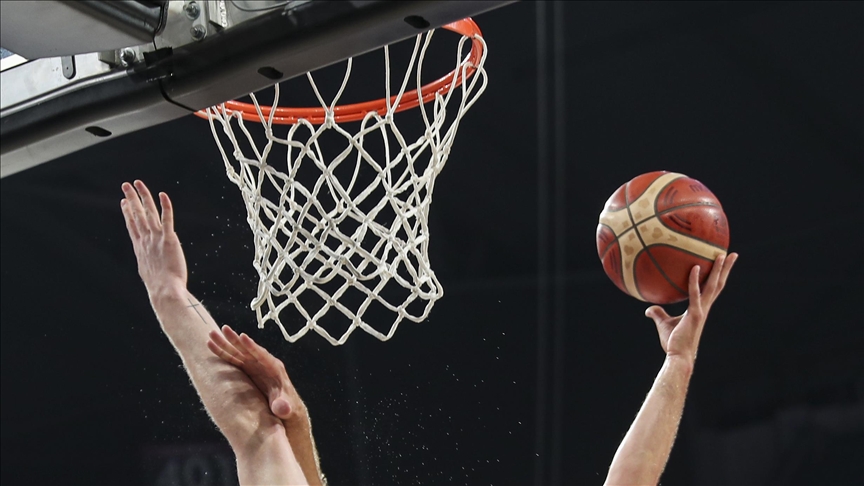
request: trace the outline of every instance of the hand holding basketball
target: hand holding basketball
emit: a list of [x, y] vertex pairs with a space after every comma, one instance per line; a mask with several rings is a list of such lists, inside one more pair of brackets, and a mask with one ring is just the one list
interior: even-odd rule
[[161, 292], [173, 290], [177, 288], [185, 288], [187, 280], [187, 271], [185, 258], [178, 238], [173, 227], [173, 207], [166, 193], [160, 193], [160, 203], [162, 207], [161, 219], [154, 201], [146, 185], [140, 181], [136, 181], [134, 186], [125, 182], [122, 187], [125, 197], [120, 203], [138, 263], [139, 273], [152, 299]]
[[729, 228], [727, 219], [719, 200], [704, 184], [683, 174], [663, 171], [641, 174], [617, 189], [609, 199], [600, 215], [596, 238], [598, 254], [608, 276], [622, 291], [640, 300], [656, 304], [670, 304], [688, 299], [688, 277], [694, 265], [700, 265], [703, 284], [716, 257], [727, 252], [729, 245]]
[[719, 255], [715, 260], [704, 287], [700, 289], [700, 266], [694, 266], [691, 270], [689, 278], [689, 306], [683, 315], [670, 317], [661, 306], [651, 306], [646, 311], [646, 316], [653, 319], [657, 328], [662, 348], [669, 357], [680, 356], [692, 363], [695, 359], [700, 338], [709, 312], [713, 304], [725, 286], [728, 276], [738, 257], [737, 252], [727, 255]]

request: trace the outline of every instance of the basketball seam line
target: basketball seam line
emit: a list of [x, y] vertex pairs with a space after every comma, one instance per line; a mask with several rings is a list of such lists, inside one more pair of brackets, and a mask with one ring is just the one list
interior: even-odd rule
[[[657, 243], [651, 246], [654, 247], [661, 246], [674, 249], [693, 256], [708, 262], [714, 262], [709, 258], [707, 258], [692, 251], [676, 246], [665, 243]], [[691, 269], [692, 271], [692, 266]]]
[[614, 241], [608, 244], [600, 256], [601, 261], [615, 243], [618, 243], [619, 239], [611, 227], [603, 223], [599, 223], [598, 225], [609, 229], [613, 236]]
[[[699, 241], [708, 245], [722, 250], [727, 252], [727, 249], [713, 242], [688, 234], [682, 232], [672, 227], [665, 223], [664, 219], [657, 217], [658, 220], [662, 226], [671, 231], [677, 234], [685, 236], [694, 240]], [[718, 205], [714, 207], [719, 207]]]
[[[613, 229], [609, 226], [600, 222], [599, 225], [609, 229], [613, 236], [614, 241], [607, 245], [600, 257], [601, 263], [603, 265], [603, 259], [606, 255], [611, 249], [613, 245], [618, 244], [619, 254], [621, 253], [621, 250], [618, 236], [615, 234]], [[621, 280], [622, 285], [624, 285], [624, 275], [623, 262], [619, 260], [623, 260], [623, 254], [621, 254], [621, 258], [619, 258], [618, 271], [616, 272]], [[604, 267], [605, 270], [605, 264]]]
[[[704, 202], [690, 203], [677, 206], [661, 211], [656, 211], [656, 201], [655, 203], [655, 214], [639, 221], [637, 225], [641, 224], [649, 220], [655, 216], [661, 216], [679, 209], [684, 208], [705, 206], [718, 208], [722, 210], [722, 205]], [[622, 208], [609, 211], [610, 213], [614, 213], [625, 210], [627, 208]], [[614, 235], [614, 229], [607, 225], [600, 223], [612, 230]], [[631, 227], [621, 233], [623, 234], [633, 227]]]
[[[719, 208], [722, 213], [723, 211], [722, 206], [718, 204], [706, 203], [694, 203], [678, 206], [659, 212], [657, 210], [657, 205], [660, 198], [655, 198], [654, 205], [655, 215], [662, 226], [678, 234], [680, 234], [722, 250], [727, 251], [727, 248], [724, 248], [716, 244], [691, 235], [685, 234], [666, 224], [663, 219], [658, 216], [660, 216], [681, 208], [697, 206], [710, 206]], [[681, 177], [674, 179], [661, 188], [658, 194], [658, 196], [671, 184], [676, 181], [681, 179]], [[650, 217], [640, 222], [640, 225], [650, 219]], [[707, 191], [713, 195], [709, 190]]]
[[[664, 210], [663, 212], [658, 212], [653, 216], [644, 219], [638, 222], [637, 226], [648, 221], [654, 217], [663, 215], [681, 208], [704, 206], [716, 207], [722, 209], [720, 205], [709, 203], [699, 202], [701, 203], [691, 203]], [[614, 240], [608, 244], [600, 255], [600, 259], [602, 260], [614, 244], [619, 243], [619, 236], [615, 234], [614, 229], [610, 226], [601, 222], [597, 224], [609, 229], [613, 236]], [[623, 235], [636, 227], [632, 227], [632, 226], [620, 234]], [[670, 227], [664, 225], [669, 229], [679, 234], [683, 234]], [[709, 242], [694, 237], [692, 238], [710, 244]], [[614, 212], [625, 210], [627, 208], [622, 208]], [[711, 245], [717, 247], [717, 245]]]
[[651, 253], [647, 251], [647, 247], [643, 246], [642, 250], [641, 250], [635, 254], [634, 259], [634, 285], [641, 296], [642, 294], [641, 289], [641, 285], [640, 287], [639, 282], [635, 277], [635, 263], [638, 258], [639, 258], [640, 254], [644, 252], [649, 254], [649, 258]]
[[[629, 191], [631, 180], [626, 184], [625, 191], [625, 199], [627, 210], [627, 214], [630, 219], [636, 234], [643, 248], [651, 261], [663, 277], [672, 287], [687, 296], [687, 292], [685, 292], [670, 279], [659, 265], [645, 243], [639, 230], [635, 223], [630, 206]], [[635, 273], [636, 264], [636, 260], [634, 256], [633, 266], [632, 270], [634, 274], [633, 278], [637, 291], [641, 294], [637, 297], [644, 299], [639, 290]], [[684, 176], [673, 179], [666, 184], [657, 192], [659, 194], [674, 181], [678, 180]], [[656, 211], [656, 199], [655, 201], [655, 213]], [[646, 188], [646, 192], [650, 185], [650, 184]], [[640, 255], [638, 252], [636, 256]]]
[[658, 213], [655, 206], [655, 216], [650, 216], [640, 221], [637, 225], [641, 224], [649, 220], [653, 217], [658, 217], [677, 210], [683, 208], [698, 207], [703, 206], [714, 207], [718, 208], [722, 210], [721, 206], [716, 204], [710, 203], [698, 202], [700, 203], [690, 203], [678, 206], [664, 210]]
[[[659, 265], [648, 247], [642, 239], [641, 233], [637, 225], [635, 228], [636, 232], [643, 244], [652, 262], [667, 282], [675, 289], [685, 296], [689, 295], [689, 294], [672, 281], [662, 268]], [[654, 201], [654, 209], [655, 213], [653, 217], [657, 219], [663, 226], [665, 226], [672, 231], [678, 233], [664, 224], [657, 211], [657, 206], [660, 194], [673, 183], [683, 178], [687, 178], [686, 175], [681, 174], [680, 177], [671, 180], [658, 190], [657, 197]], [[678, 207], [661, 212], [664, 214]], [[650, 217], [639, 223], [641, 224], [651, 219]], [[634, 282], [636, 282], [635, 275], [635, 260], [634, 263]], [[685, 207], [684, 205], [679, 207]], [[668, 244], [663, 246], [669, 246]]]

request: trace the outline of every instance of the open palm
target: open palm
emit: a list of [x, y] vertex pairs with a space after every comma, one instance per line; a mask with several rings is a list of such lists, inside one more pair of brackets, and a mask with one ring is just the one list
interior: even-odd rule
[[139, 273], [151, 297], [162, 290], [174, 286], [186, 287], [187, 269], [185, 259], [179, 239], [174, 230], [174, 216], [172, 203], [166, 193], [160, 193], [159, 198], [162, 209], [161, 217], [153, 197], [145, 184], [137, 179], [134, 184], [123, 183], [122, 188], [125, 197], [121, 201], [121, 206], [138, 264]]

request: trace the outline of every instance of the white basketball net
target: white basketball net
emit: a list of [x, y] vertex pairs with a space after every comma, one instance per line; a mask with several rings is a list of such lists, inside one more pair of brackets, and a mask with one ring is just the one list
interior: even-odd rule
[[[421, 115], [425, 130], [416, 141], [407, 141], [394, 122], [394, 113], [413, 75], [419, 90], [424, 57], [433, 34], [418, 35], [410, 62], [394, 103], [390, 102], [390, 51], [385, 47], [387, 109], [383, 116], [371, 110], [352, 134], [334, 121], [334, 110], [350, 77], [352, 62], [349, 58], [341, 88], [329, 105], [322, 97], [310, 73], [306, 75], [322, 107], [326, 108], [326, 121], [317, 127], [303, 118], [289, 128], [285, 138], [273, 135], [273, 116], [279, 100], [279, 88], [276, 84], [272, 110], [265, 116], [255, 96], [251, 95], [267, 140], [263, 149], [257, 148], [249, 128], [239, 114], [221, 105], [207, 110], [213, 135], [218, 143], [229, 179], [240, 189], [247, 211], [247, 221], [254, 234], [254, 266], [259, 276], [257, 295], [251, 303], [261, 329], [270, 319], [278, 325], [285, 339], [293, 343], [312, 329], [334, 345], [341, 345], [358, 326], [383, 341], [390, 339], [403, 319], [420, 322], [428, 316], [435, 302], [443, 296], [443, 290], [430, 266], [428, 218], [435, 180], [447, 161], [461, 119], [487, 86], [485, 42], [480, 65], [471, 65], [462, 52], [467, 36], [460, 40], [452, 85], [447, 94], [436, 96], [434, 103], [423, 104], [408, 113]], [[364, 321], [364, 313], [376, 301], [395, 315], [388, 331], [381, 332]], [[341, 135], [347, 143], [345, 149], [327, 161], [318, 140], [326, 133]], [[348, 318], [347, 328], [332, 332], [319, 324], [323, 317], [334, 310]], [[352, 303], [339, 301], [351, 288], [362, 291]], [[226, 151], [216, 129], [218, 122], [233, 147]], [[314, 170], [316, 178], [300, 181], [297, 175], [300, 170]], [[304, 292], [317, 294], [316, 305], [302, 304]], [[360, 182], [357, 174], [371, 170], [376, 174], [368, 183]], [[243, 153], [237, 137], [246, 137], [253, 153]], [[377, 143], [384, 159], [374, 160], [369, 143]], [[288, 156], [267, 159], [279, 145]], [[389, 285], [402, 295], [396, 299], [386, 297]], [[474, 75], [465, 80], [467, 69], [476, 68]], [[296, 312], [281, 314], [288, 307], [296, 308]], [[290, 331], [283, 323], [283, 318], [293, 325]], [[455, 83], [460, 75], [465, 82]]]

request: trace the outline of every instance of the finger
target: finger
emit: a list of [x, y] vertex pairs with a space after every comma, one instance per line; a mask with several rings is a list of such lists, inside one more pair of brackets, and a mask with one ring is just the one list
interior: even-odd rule
[[244, 333], [239, 336], [241, 344], [244, 346], [244, 350], [259, 361], [264, 362], [269, 358], [273, 358], [267, 350], [256, 343], [246, 334]]
[[138, 239], [140, 235], [135, 223], [134, 219], [130, 213], [128, 200], [124, 198], [121, 201], [121, 211], [124, 217], [128, 233], [133, 241]]
[[241, 333], [238, 337], [239, 345], [242, 348], [243, 352], [249, 355], [255, 359], [259, 361], [266, 358], [259, 353], [261, 352], [257, 352], [256, 345], [252, 339], [245, 333]]
[[691, 270], [689, 277], [689, 298], [691, 305], [700, 301], [700, 287], [699, 282], [700, 278], [701, 268], [699, 265], [695, 265]]
[[166, 193], [162, 192], [159, 195], [160, 199], [160, 203], [162, 208], [162, 224], [164, 229], [169, 232], [173, 232], [174, 225], [174, 221], [173, 206], [171, 201]]
[[246, 353], [245, 354], [240, 338], [234, 330], [229, 327], [230, 326], [225, 325], [222, 329], [224, 335], [228, 342], [232, 344], [244, 361], [250, 358], [255, 359]]
[[693, 317], [697, 323], [697, 327], [700, 327], [704, 322], [704, 309], [702, 300], [702, 296], [706, 295], [707, 291], [700, 292], [700, 287], [699, 283], [701, 270], [700, 266], [697, 265], [691, 270], [689, 282], [689, 303], [687, 313]]
[[135, 186], [141, 198], [146, 217], [152, 228], [157, 229], [161, 227], [161, 223], [158, 217], [159, 212], [154, 200], [147, 186], [140, 180], [135, 180]]
[[241, 354], [234, 346], [229, 343], [220, 331], [213, 330], [215, 331], [210, 331], [209, 336], [212, 341], [221, 348], [227, 352], [235, 356], [240, 356]]
[[131, 184], [124, 182], [121, 187], [127, 200], [127, 209], [138, 231], [139, 235], [143, 235], [150, 232], [151, 230], [144, 215], [145, 213], [140, 197]]
[[718, 291], [719, 278], [726, 260], [726, 254], [721, 254], [716, 257], [710, 273], [702, 293], [712, 299], [715, 298]]
[[271, 404], [271, 409], [272, 413], [281, 419], [289, 418], [291, 414], [292, 410], [288, 401], [284, 398], [280, 396], [274, 400]]
[[212, 340], [208, 340], [207, 345], [208, 349], [219, 358], [228, 363], [238, 367], [242, 367], [244, 363], [239, 359], [232, 355], [216, 344]]
[[727, 280], [732, 268], [737, 261], [738, 257], [738, 253], [730, 253], [727, 257], [718, 281], [718, 292], [723, 290], [725, 286]]
[[656, 324], [669, 318], [669, 316], [665, 310], [662, 307], [654, 305], [646, 309], [645, 313], [646, 317], [653, 319]]

